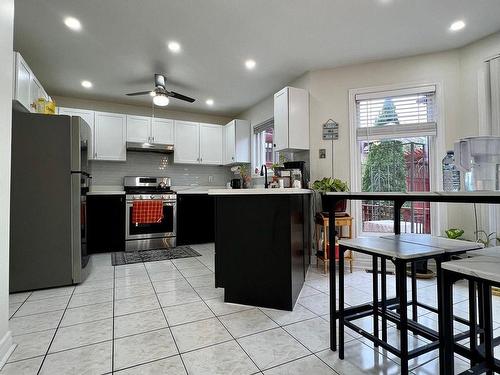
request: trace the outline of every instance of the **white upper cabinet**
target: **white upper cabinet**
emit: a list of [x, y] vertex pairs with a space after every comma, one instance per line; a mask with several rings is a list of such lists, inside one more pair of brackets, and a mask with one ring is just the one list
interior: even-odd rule
[[169, 119], [157, 118], [152, 119], [151, 129], [152, 143], [170, 145], [174, 144], [174, 121]]
[[128, 115], [126, 116], [127, 132], [127, 141], [130, 142], [151, 143], [151, 118], [143, 116]]
[[160, 118], [154, 118], [142, 116], [127, 115], [127, 141], [131, 142], [152, 143], [157, 144], [172, 145], [174, 142], [174, 124], [173, 120]]
[[95, 140], [94, 136], [95, 132], [94, 123], [94, 111], [89, 110], [58, 107], [58, 115], [78, 116], [82, 118], [90, 127], [90, 138], [88, 141], [88, 158], [92, 160], [94, 157], [94, 144]]
[[175, 121], [175, 142], [174, 161], [175, 163], [198, 164], [200, 159], [199, 152], [200, 135], [199, 130], [199, 123], [183, 121]]
[[274, 95], [274, 135], [275, 151], [282, 151], [309, 150], [309, 95], [306, 90], [290, 87], [286, 87]]
[[223, 164], [227, 165], [243, 163], [250, 163], [250, 122], [243, 120], [234, 120], [224, 126], [223, 135]]
[[114, 113], [99, 112], [95, 112], [95, 136], [94, 159], [98, 160], [121, 161], [126, 161], [126, 141], [127, 137], [126, 124], [126, 115]]
[[30, 82], [30, 78], [31, 72], [28, 66], [19, 53], [15, 53], [15, 69], [14, 98], [27, 109], [30, 110], [30, 99], [31, 95]]
[[30, 68], [26, 62], [18, 52], [14, 52], [14, 68], [13, 99], [19, 103], [27, 110], [31, 112], [36, 112], [36, 103], [39, 98], [50, 99], [46, 92]]
[[222, 158], [223, 136], [223, 127], [218, 125], [180, 121], [175, 120], [175, 139], [174, 162], [188, 164], [204, 164], [221, 165], [223, 162]]
[[205, 124], [201, 124], [199, 129], [200, 133], [200, 163], [207, 164], [222, 165], [222, 143], [223, 127], [219, 125]]

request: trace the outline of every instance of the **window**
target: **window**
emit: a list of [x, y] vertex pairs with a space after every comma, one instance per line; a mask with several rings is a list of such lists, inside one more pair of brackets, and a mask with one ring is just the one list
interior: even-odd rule
[[275, 156], [273, 139], [274, 127], [274, 119], [272, 118], [254, 127], [254, 173], [260, 173], [260, 167], [265, 164], [269, 170], [275, 161]]
[[[414, 192], [431, 191], [431, 170], [434, 140], [437, 134], [436, 108], [435, 99], [436, 87], [432, 85], [396, 90], [358, 93], [354, 95], [355, 113], [355, 121], [356, 179], [357, 183], [356, 190], [379, 192]], [[360, 207], [362, 220], [360, 229], [362, 233], [393, 233], [393, 207], [391, 201], [362, 201]], [[415, 233], [431, 233], [431, 210], [429, 202], [412, 202], [404, 205], [401, 212], [401, 231]]]

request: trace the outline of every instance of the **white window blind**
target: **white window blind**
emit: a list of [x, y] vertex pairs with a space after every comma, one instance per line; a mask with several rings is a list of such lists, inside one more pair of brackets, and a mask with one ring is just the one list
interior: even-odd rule
[[355, 98], [356, 104], [357, 140], [361, 140], [392, 138], [396, 136], [406, 137], [423, 136], [437, 136], [436, 111], [436, 103], [435, 99], [436, 89], [435, 85], [428, 85], [405, 89], [357, 94]]

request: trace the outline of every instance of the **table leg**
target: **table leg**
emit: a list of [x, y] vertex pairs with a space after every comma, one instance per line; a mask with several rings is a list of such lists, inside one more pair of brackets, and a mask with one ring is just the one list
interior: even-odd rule
[[386, 342], [387, 342], [387, 330], [386, 307], [387, 294], [386, 275], [386, 259], [382, 257], [381, 262], [381, 291], [382, 297], [381, 295], [382, 302], [381, 300], [382, 306], [382, 340]]
[[399, 277], [396, 281], [399, 285], [399, 294], [400, 292], [399, 301], [399, 313], [400, 319], [399, 323], [400, 337], [401, 369], [401, 374], [408, 374], [409, 371], [408, 366], [409, 359], [408, 358], [408, 335], [407, 312], [407, 287], [405, 269], [406, 271], [406, 262], [402, 260], [398, 259], [395, 263], [396, 263], [396, 269], [399, 270]]
[[482, 288], [483, 292], [484, 299], [483, 303], [484, 309], [484, 350], [486, 363], [489, 369], [486, 374], [493, 374], [494, 357], [493, 334], [492, 309], [492, 305], [491, 286], [490, 286], [483, 282]]
[[439, 351], [440, 373], [442, 375], [454, 375], [454, 347], [453, 326], [454, 322], [453, 309], [453, 282], [449, 271], [441, 270], [441, 296], [440, 301], [441, 307], [439, 317], [439, 328], [440, 344]]
[[[333, 262], [329, 262], [330, 271], [329, 275], [330, 281], [329, 285], [330, 293], [330, 348], [333, 352], [337, 350], [337, 335], [336, 324], [337, 320], [336, 303], [336, 261]], [[330, 244], [335, 244], [335, 215], [334, 208], [336, 204], [336, 200], [332, 200], [332, 208], [329, 212], [329, 228], [333, 229], [329, 231], [329, 240]]]
[[417, 302], [418, 298], [417, 291], [417, 286], [416, 267], [416, 263], [412, 261], [411, 266], [411, 271], [412, 283], [411, 281], [412, 289], [412, 320], [416, 322], [418, 322], [418, 309]]
[[342, 244], [339, 248], [339, 358], [344, 360], [344, 264], [345, 262], [344, 257], [346, 248]]
[[[378, 296], [378, 258], [375, 254], [372, 257], [372, 268], [373, 274], [372, 272], [373, 278], [372, 284], [373, 304], [373, 333], [375, 337], [379, 338], [379, 331], [378, 308], [378, 303], [379, 305]], [[375, 347], [378, 347], [378, 344], [375, 343]]]
[[[470, 280], [468, 281], [469, 293], [469, 348], [473, 353], [477, 353], [477, 317], [476, 284], [474, 281]], [[472, 367], [476, 365], [475, 361], [471, 359], [470, 362], [470, 366]]]

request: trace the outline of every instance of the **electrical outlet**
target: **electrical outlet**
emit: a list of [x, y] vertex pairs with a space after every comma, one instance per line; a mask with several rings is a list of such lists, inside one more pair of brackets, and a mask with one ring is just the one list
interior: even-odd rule
[[319, 158], [321, 159], [325, 159], [326, 157], [326, 149], [319, 149]]
[[213, 183], [214, 181], [214, 177], [211, 175], [208, 176], [208, 181], [209, 183]]

